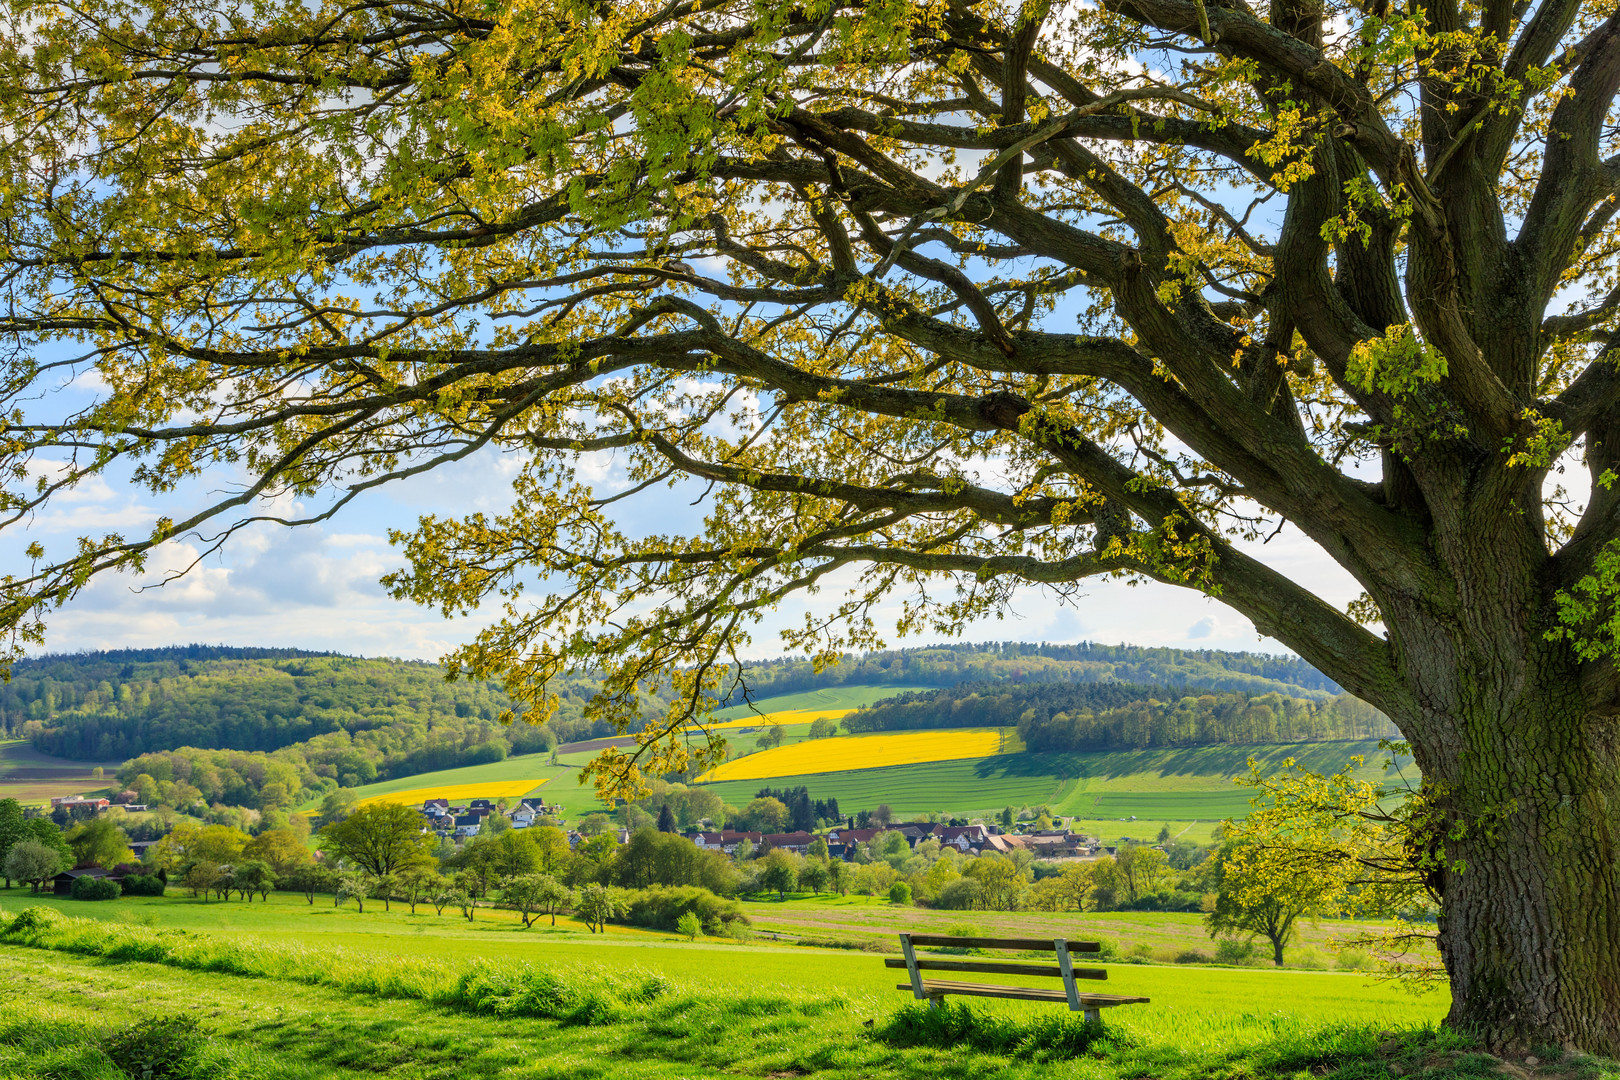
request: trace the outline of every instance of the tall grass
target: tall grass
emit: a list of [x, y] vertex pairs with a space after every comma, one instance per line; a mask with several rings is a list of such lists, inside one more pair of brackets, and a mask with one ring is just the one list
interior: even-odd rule
[[612, 1023], [622, 1018], [624, 1010], [644, 1006], [677, 990], [677, 985], [662, 974], [638, 968], [579, 967], [565, 974], [536, 970], [527, 964], [497, 965], [483, 959], [460, 965], [429, 958], [376, 956], [335, 949], [206, 936], [184, 930], [133, 926], [66, 916], [50, 908], [34, 905], [9, 920], [0, 914], [0, 943], [113, 960], [152, 963], [185, 970], [271, 979], [327, 988], [349, 994], [422, 1001], [440, 1007], [494, 1015], [518, 1015], [578, 1023]]
[[[7, 972], [58, 971], [39, 985], [78, 988], [88, 965], [63, 958], [52, 965], [11, 951], [28, 948], [105, 961], [142, 962], [176, 971], [140, 970], [116, 981], [144, 992], [109, 996], [127, 1030], [108, 1027], [109, 1014], [83, 1008], [77, 997], [0, 984], [0, 1077], [70, 1080], [125, 1080], [109, 1055], [121, 1038], [146, 1047], [142, 1024], [186, 1008], [207, 985], [223, 1003], [276, 1001], [273, 1020], [225, 1009], [219, 1030], [182, 1080], [306, 1080], [379, 1064], [354, 1050], [404, 1015], [416, 1036], [390, 1046], [390, 1061], [420, 1069], [423, 1079], [463, 1077], [473, 1054], [503, 1054], [517, 1032], [522, 1049], [507, 1062], [524, 1075], [612, 1078], [731, 1074], [826, 1077], [830, 1080], [914, 1080], [941, 1075], [976, 1080], [1388, 1080], [1392, 1075], [1424, 1080], [1480, 1080], [1513, 1076], [1463, 1037], [1422, 1027], [1310, 1020], [1276, 1009], [1282, 1001], [1240, 995], [1225, 1009], [1171, 1007], [1097, 1026], [1060, 1012], [1028, 1015], [957, 1005], [935, 1010], [802, 980], [802, 987], [707, 985], [641, 969], [587, 965], [539, 970], [521, 963], [386, 956], [79, 918], [39, 905], [0, 919], [0, 955]], [[1544, 1080], [1620, 1080], [1607, 1063]], [[273, 991], [201, 978], [212, 972], [283, 983]], [[442, 1015], [383, 1003], [379, 998], [418, 1003]]]

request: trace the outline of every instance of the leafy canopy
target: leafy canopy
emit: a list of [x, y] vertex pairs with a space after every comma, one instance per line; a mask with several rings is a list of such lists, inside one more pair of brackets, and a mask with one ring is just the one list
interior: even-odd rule
[[[873, 607], [891, 593], [906, 600], [898, 628], [956, 634], [1033, 582], [1064, 598], [1092, 574], [1153, 578], [1215, 595], [1397, 719], [1418, 714], [1398, 655], [1357, 620], [1411, 621], [1464, 595], [1471, 532], [1490, 521], [1529, 579], [1566, 589], [1569, 633], [1601, 653], [1614, 574], [1593, 561], [1618, 534], [1608, 433], [1620, 395], [1614, 367], [1620, 17], [1605, 0], [1391, 2], [1199, 0], [816, 0], [800, 6], [739, 0], [450, 0], [439, 4], [12, 2], [0, 52], [0, 262], [5, 272], [3, 523], [17, 526], [95, 475], [129, 479], [186, 507], [132, 532], [91, 532], [4, 578], [1, 616], [22, 645], [41, 638], [43, 616], [104, 570], [142, 570], [158, 545], [179, 537], [204, 554], [250, 523], [323, 521], [365, 491], [453, 462], [506, 455], [514, 499], [506, 511], [425, 520], [401, 542], [409, 565], [386, 579], [394, 594], [453, 613], [499, 609], [453, 669], [505, 680], [516, 712], [543, 718], [561, 674], [600, 671], [604, 687], [586, 713], [641, 732], [636, 748], [606, 750], [593, 768], [604, 794], [719, 757], [724, 743], [700, 718], [738, 679], [737, 655], [758, 615], [794, 593], [832, 586], [841, 599], [786, 636], [821, 662], [879, 639]], [[1368, 590], [1341, 613], [1235, 544], [1267, 533], [1291, 520]], [[1595, 493], [1577, 521], [1546, 482], [1568, 452], [1584, 449]], [[646, 534], [618, 525], [627, 498], [668, 509]]]

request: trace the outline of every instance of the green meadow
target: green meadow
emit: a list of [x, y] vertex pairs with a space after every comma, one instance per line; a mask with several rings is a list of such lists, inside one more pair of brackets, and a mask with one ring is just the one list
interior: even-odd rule
[[[448, 907], [442, 916], [423, 903], [413, 915], [406, 904], [367, 901], [363, 913], [350, 904], [337, 908], [328, 895], [317, 895], [312, 905], [302, 894], [272, 893], [267, 901], [203, 901], [174, 890], [166, 897], [125, 897], [113, 902], [93, 903], [52, 896], [33, 897], [21, 886], [0, 893], [0, 909], [14, 912], [24, 906], [42, 906], [76, 917], [180, 931], [296, 943], [314, 948], [351, 948], [383, 954], [536, 962], [546, 956], [569, 955], [581, 959], [606, 947], [642, 950], [634, 962], [651, 965], [672, 975], [691, 975], [713, 965], [713, 951], [755, 957], [744, 968], [725, 963], [742, 986], [767, 972], [789, 973], [795, 963], [827, 961], [837, 966], [853, 958], [843, 951], [806, 950], [793, 944], [798, 939], [837, 944], [846, 949], [893, 950], [898, 932], [968, 932], [997, 936], [1065, 937], [1080, 940], [1106, 940], [1119, 956], [1168, 963], [1193, 952], [1212, 953], [1212, 945], [1199, 915], [1182, 913], [946, 911], [891, 905], [886, 898], [831, 895], [745, 900], [741, 904], [758, 932], [746, 945], [728, 939], [708, 941], [699, 954], [670, 934], [610, 924], [605, 935], [589, 934], [582, 924], [565, 916], [523, 930], [515, 913], [497, 908], [479, 908], [470, 922]], [[1328, 942], [1367, 925], [1329, 922], [1302, 926], [1299, 944], [1288, 956], [1291, 964], [1319, 970], [1343, 964]], [[851, 971], [882, 979], [888, 978], [867, 952]]]
[[[210, 1036], [201, 1052], [219, 1059], [200, 1075], [258, 1078], [343, 1076], [460, 1077], [475, 1060], [479, 1074], [528, 1077], [824, 1076], [1042, 1078], [1388, 1076], [1339, 1070], [1378, 1054], [1393, 1032], [1432, 1050], [1445, 995], [1416, 997], [1360, 974], [1129, 964], [1111, 965], [1108, 990], [1151, 997], [1152, 1004], [1111, 1011], [1100, 1033], [1048, 1004], [993, 1001], [934, 1015], [911, 1004], [877, 954], [787, 946], [683, 941], [661, 933], [626, 931], [594, 937], [570, 925], [524, 931], [504, 913], [482, 912], [470, 927], [459, 915], [331, 909], [330, 898], [275, 897], [268, 905], [150, 898], [95, 904], [32, 898], [15, 889], [0, 904], [0, 1076], [117, 1077], [104, 1049], [108, 1034], [152, 1016], [193, 1015]], [[17, 917], [32, 906], [89, 918]]]

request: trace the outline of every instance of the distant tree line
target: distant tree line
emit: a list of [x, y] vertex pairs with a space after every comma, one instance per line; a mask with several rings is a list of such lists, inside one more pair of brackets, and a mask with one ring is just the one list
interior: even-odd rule
[[[1301, 658], [1261, 653], [1191, 650], [1082, 642], [1068, 645], [1020, 642], [994, 642], [941, 645], [846, 656], [837, 665], [817, 670], [807, 659], [787, 658], [751, 665], [746, 682], [754, 698], [841, 685], [951, 686], [960, 683], [999, 682], [1108, 682], [1185, 686], [1259, 694], [1274, 692], [1296, 697], [1322, 699], [1339, 693], [1341, 688]], [[738, 705], [745, 698], [739, 689], [725, 703]]]
[[852, 713], [842, 721], [850, 732], [1015, 725], [1028, 750], [1040, 752], [1098, 751], [1216, 744], [1377, 738], [1396, 734], [1389, 718], [1353, 696], [1342, 693], [1320, 701], [1269, 693], [1253, 695], [1234, 691], [1189, 693], [1163, 687], [1116, 684], [1056, 683], [1000, 684], [977, 683], [903, 695]]
[[[544, 725], [507, 723], [513, 703], [498, 685], [478, 679], [447, 680], [442, 666], [424, 662], [368, 659], [290, 650], [186, 646], [40, 657], [16, 664], [10, 681], [0, 686], [0, 733], [26, 738], [42, 752], [78, 760], [116, 760], [178, 747], [268, 752], [333, 736], [326, 742], [335, 746], [402, 723], [420, 730], [413, 737], [391, 740], [385, 750], [397, 760], [386, 763], [367, 753], [378, 769], [399, 775], [495, 760], [479, 743], [503, 742], [507, 753], [525, 753], [566, 742], [615, 734], [608, 722], [585, 718], [585, 707], [598, 685], [582, 675], [552, 681], [560, 706]], [[305, 756], [320, 766], [323, 750], [311, 746]], [[661, 699], [649, 695], [648, 706], [660, 709]], [[467, 729], [476, 729], [480, 737], [468, 740]]]

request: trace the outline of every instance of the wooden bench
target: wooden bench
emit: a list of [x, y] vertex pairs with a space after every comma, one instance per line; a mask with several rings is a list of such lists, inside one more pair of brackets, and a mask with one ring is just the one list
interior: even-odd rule
[[[915, 999], [927, 999], [932, 1007], [939, 1007], [946, 995], [1067, 1003], [1070, 1011], [1083, 1012], [1087, 1021], [1100, 1022], [1100, 1009], [1149, 1002], [1150, 998], [1081, 992], [1076, 980], [1106, 980], [1106, 969], [1074, 968], [1070, 953], [1097, 953], [1102, 948], [1097, 942], [1070, 942], [1063, 939], [985, 938], [911, 934], [899, 934], [903, 958], [886, 958], [885, 967], [906, 969], [911, 980], [896, 987], [913, 992]], [[990, 959], [955, 959], [915, 951], [918, 946], [1055, 952], [1056, 964], [1032, 963]], [[924, 978], [924, 971], [938, 971], [1058, 977], [1063, 980], [1063, 990], [988, 983], [959, 982]]]

